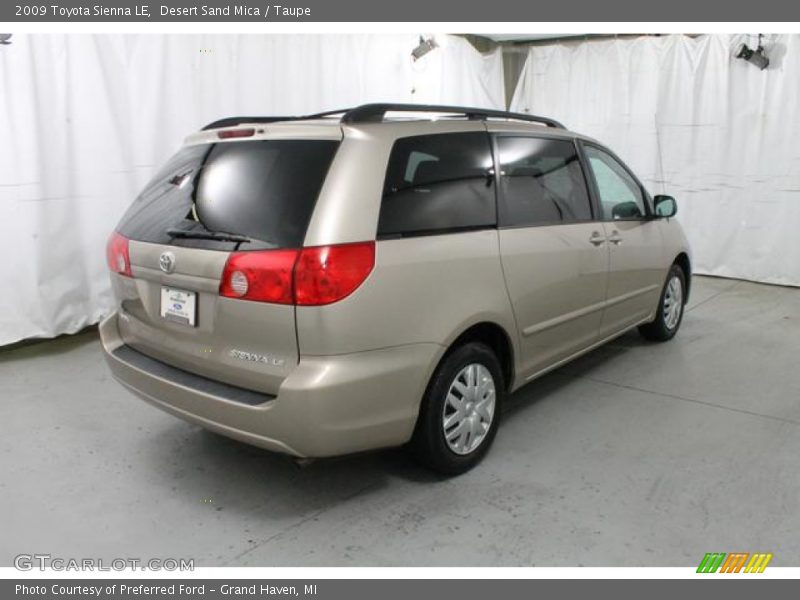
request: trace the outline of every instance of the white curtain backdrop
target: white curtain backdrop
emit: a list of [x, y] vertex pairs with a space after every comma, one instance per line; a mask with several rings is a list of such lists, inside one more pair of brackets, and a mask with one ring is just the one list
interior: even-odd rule
[[122, 213], [159, 164], [175, 151], [185, 136], [213, 120], [230, 115], [302, 114], [374, 101], [453, 103], [503, 108], [502, 56], [498, 53], [483, 57], [461, 37], [437, 36], [440, 47], [413, 64], [410, 54], [420, 38], [414, 35], [15, 35], [10, 46], [0, 46], [0, 345], [31, 337], [47, 337], [76, 331], [103, 318], [111, 306], [104, 251], [105, 241]]
[[606, 142], [638, 173], [652, 193], [674, 194], [679, 204], [679, 215], [693, 247], [696, 272], [779, 284], [800, 285], [800, 35], [766, 35], [764, 42], [772, 63], [764, 72], [733, 56], [734, 48], [743, 41], [756, 48], [757, 36], [712, 35], [693, 38], [678, 36], [593, 41], [531, 47], [511, 109], [547, 115], [563, 120], [568, 127]]

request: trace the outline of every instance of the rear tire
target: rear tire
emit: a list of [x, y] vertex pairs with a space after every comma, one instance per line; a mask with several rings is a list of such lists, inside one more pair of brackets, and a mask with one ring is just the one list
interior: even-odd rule
[[673, 338], [681, 325], [685, 306], [686, 286], [685, 274], [679, 265], [673, 264], [667, 276], [661, 295], [655, 319], [651, 322], [639, 327], [640, 335], [649, 340], [663, 342]]
[[417, 460], [428, 468], [446, 475], [460, 474], [474, 467], [487, 453], [495, 437], [499, 423], [500, 411], [505, 395], [505, 385], [500, 364], [492, 350], [482, 343], [470, 342], [456, 348], [447, 354], [434, 373], [423, 398], [415, 431], [410, 444], [410, 449]]

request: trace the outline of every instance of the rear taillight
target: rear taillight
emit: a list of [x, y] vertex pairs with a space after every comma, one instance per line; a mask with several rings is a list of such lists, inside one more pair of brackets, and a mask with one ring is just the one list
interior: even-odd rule
[[295, 297], [297, 305], [321, 305], [333, 303], [347, 297], [362, 284], [374, 267], [375, 249], [374, 242], [358, 243], [304, 248], [301, 252], [295, 267]]
[[232, 253], [227, 260], [220, 286], [220, 295], [227, 297], [283, 304], [293, 304], [293, 288], [292, 273], [299, 251], [291, 249], [289, 250], [276, 250], [241, 252]]
[[107, 262], [110, 270], [115, 273], [130, 277], [132, 276], [130, 259], [129, 254], [129, 240], [117, 232], [113, 232], [108, 241], [106, 250], [107, 254]]
[[232, 253], [229, 257], [222, 275], [219, 294], [226, 297], [273, 303], [311, 306], [329, 304], [347, 297], [362, 284], [374, 267], [375, 247], [374, 242], [357, 243], [305, 248], [301, 250], [271, 250]]

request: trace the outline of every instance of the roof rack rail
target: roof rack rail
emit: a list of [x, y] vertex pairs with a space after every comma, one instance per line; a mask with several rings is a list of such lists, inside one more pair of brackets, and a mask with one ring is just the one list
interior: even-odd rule
[[490, 109], [447, 105], [430, 105], [377, 103], [375, 104], [366, 104], [352, 109], [345, 112], [342, 118], [342, 123], [357, 123], [382, 122], [387, 112], [425, 112], [452, 113], [464, 115], [469, 119], [482, 120], [493, 118], [515, 120], [540, 123], [553, 128], [566, 129], [564, 125], [554, 119], [535, 115]]
[[203, 130], [234, 126], [242, 124], [264, 124], [285, 121], [297, 121], [319, 119], [336, 115], [341, 115], [341, 122], [346, 124], [361, 123], [375, 123], [383, 121], [387, 112], [411, 112], [450, 113], [462, 115], [473, 120], [485, 120], [489, 118], [505, 119], [539, 123], [553, 128], [566, 129], [559, 121], [550, 118], [535, 115], [490, 109], [456, 106], [438, 105], [374, 103], [347, 109], [334, 110], [303, 116], [247, 116], [229, 117], [215, 121], [205, 126]]

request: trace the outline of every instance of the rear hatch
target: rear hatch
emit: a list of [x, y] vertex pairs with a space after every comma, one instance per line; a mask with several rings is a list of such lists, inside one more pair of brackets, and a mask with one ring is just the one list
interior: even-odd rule
[[293, 302], [268, 302], [239, 298], [241, 291], [227, 264], [235, 259], [269, 251], [280, 258], [282, 250], [300, 248], [316, 201], [341, 137], [339, 128], [330, 128], [337, 139], [269, 139], [251, 129], [240, 129], [231, 137], [220, 139], [215, 131], [203, 137], [202, 142], [184, 147], [152, 179], [124, 215], [109, 246], [109, 259], [114, 270], [114, 239], [120, 248], [127, 246], [129, 273], [112, 275], [113, 287], [120, 305], [119, 330], [126, 344], [142, 353], [177, 368], [243, 388], [274, 394], [299, 360]]

